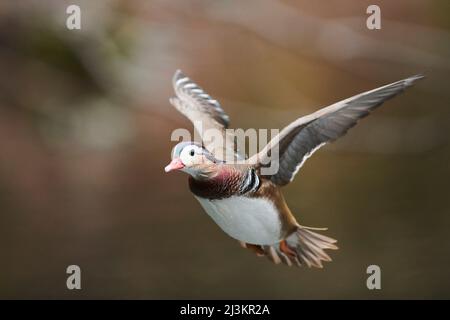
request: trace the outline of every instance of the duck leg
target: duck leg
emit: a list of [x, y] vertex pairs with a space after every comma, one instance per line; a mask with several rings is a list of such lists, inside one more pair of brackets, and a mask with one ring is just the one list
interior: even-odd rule
[[264, 250], [261, 246], [247, 243], [243, 242], [240, 242], [241, 246], [250, 250], [256, 253], [257, 256], [263, 256], [265, 255], [265, 251]]
[[280, 251], [287, 255], [287, 256], [292, 257], [296, 257], [297, 255], [295, 251], [289, 247], [286, 241], [287, 240], [282, 240], [279, 244]]

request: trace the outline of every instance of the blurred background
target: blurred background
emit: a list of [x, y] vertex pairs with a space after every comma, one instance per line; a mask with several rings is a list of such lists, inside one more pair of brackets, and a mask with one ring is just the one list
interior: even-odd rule
[[[450, 2], [445, 0], [425, 0], [376, 1], [381, 8], [382, 29], [373, 31], [366, 29], [366, 8], [375, 1], [311, 1], [304, 0], [192, 1], [76, 1], [1, 1], [0, 7], [0, 298], [136, 298], [140, 299], [213, 298], [295, 299], [306, 298], [450, 298], [450, 166], [449, 126], [450, 122]], [[323, 148], [306, 163], [294, 182], [283, 190], [289, 205], [302, 224], [329, 228], [326, 234], [339, 240], [340, 251], [330, 252], [334, 261], [321, 270], [289, 268], [260, 259], [223, 233], [203, 211], [187, 188], [187, 176], [181, 173], [165, 174], [163, 169], [170, 159], [172, 129], [193, 127], [167, 101], [172, 94], [171, 77], [178, 67], [219, 100], [231, 119], [231, 128], [281, 128], [298, 117], [355, 94], [423, 72], [427, 78], [383, 106], [338, 142]], [[66, 267], [72, 263], [82, 267], [82, 290], [66, 290]], [[366, 267], [374, 263], [382, 267], [382, 290], [368, 291]], [[81, 30], [66, 29], [66, 7], [72, 3], [81, 6]]]

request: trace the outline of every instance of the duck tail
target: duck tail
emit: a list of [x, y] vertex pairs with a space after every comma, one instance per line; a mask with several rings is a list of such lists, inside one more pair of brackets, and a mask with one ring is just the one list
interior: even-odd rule
[[271, 261], [277, 264], [282, 263], [289, 265], [287, 266], [295, 265], [299, 267], [303, 265], [310, 267], [323, 268], [322, 261], [330, 261], [332, 260], [325, 250], [337, 250], [338, 248], [335, 244], [337, 240], [327, 236], [318, 233], [311, 230], [312, 229], [316, 230], [317, 228], [298, 226], [296, 230], [287, 237], [286, 239], [275, 245], [269, 246], [262, 246], [265, 254]]
[[296, 254], [296, 259], [301, 264], [305, 264], [309, 267], [315, 267], [322, 268], [322, 261], [330, 261], [332, 260], [324, 250], [336, 250], [339, 248], [334, 244], [338, 241], [336, 240], [313, 231], [315, 229], [307, 227], [299, 226], [295, 232], [285, 239], [288, 247], [291, 247]]
[[324, 250], [336, 250], [339, 248], [334, 244], [338, 241], [336, 240], [313, 231], [311, 230], [326, 230], [326, 228], [315, 228], [300, 226], [298, 226], [295, 231], [279, 243], [272, 245], [259, 245], [249, 244], [241, 242], [242, 247], [253, 250], [258, 256], [265, 256], [271, 261], [276, 264], [283, 263], [289, 266], [295, 265], [299, 267], [303, 265], [311, 267], [323, 268], [322, 261], [330, 261], [332, 260]]

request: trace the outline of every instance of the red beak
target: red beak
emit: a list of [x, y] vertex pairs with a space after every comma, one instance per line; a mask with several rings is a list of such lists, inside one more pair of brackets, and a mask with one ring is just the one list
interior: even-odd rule
[[185, 165], [182, 162], [180, 158], [176, 158], [172, 160], [170, 164], [165, 167], [165, 172], [169, 172], [175, 170], [181, 169], [184, 168]]

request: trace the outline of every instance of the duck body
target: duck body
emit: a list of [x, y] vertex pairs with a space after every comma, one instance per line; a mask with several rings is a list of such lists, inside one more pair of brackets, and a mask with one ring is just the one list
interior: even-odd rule
[[272, 245], [279, 242], [295, 230], [297, 224], [292, 215], [288, 214], [288, 209], [277, 186], [267, 179], [260, 177], [254, 168], [249, 168], [243, 171], [237, 170], [231, 166], [222, 165], [215, 176], [207, 180], [198, 180], [192, 177], [189, 178], [189, 188], [206, 212], [223, 231], [233, 238], [246, 243], [258, 245]]
[[262, 198], [253, 198], [245, 196], [234, 196], [224, 199], [208, 199], [196, 197], [206, 212], [223, 231], [231, 237], [237, 240], [252, 244], [263, 245], [271, 245], [277, 243], [283, 239], [281, 219], [275, 207], [269, 200]]

